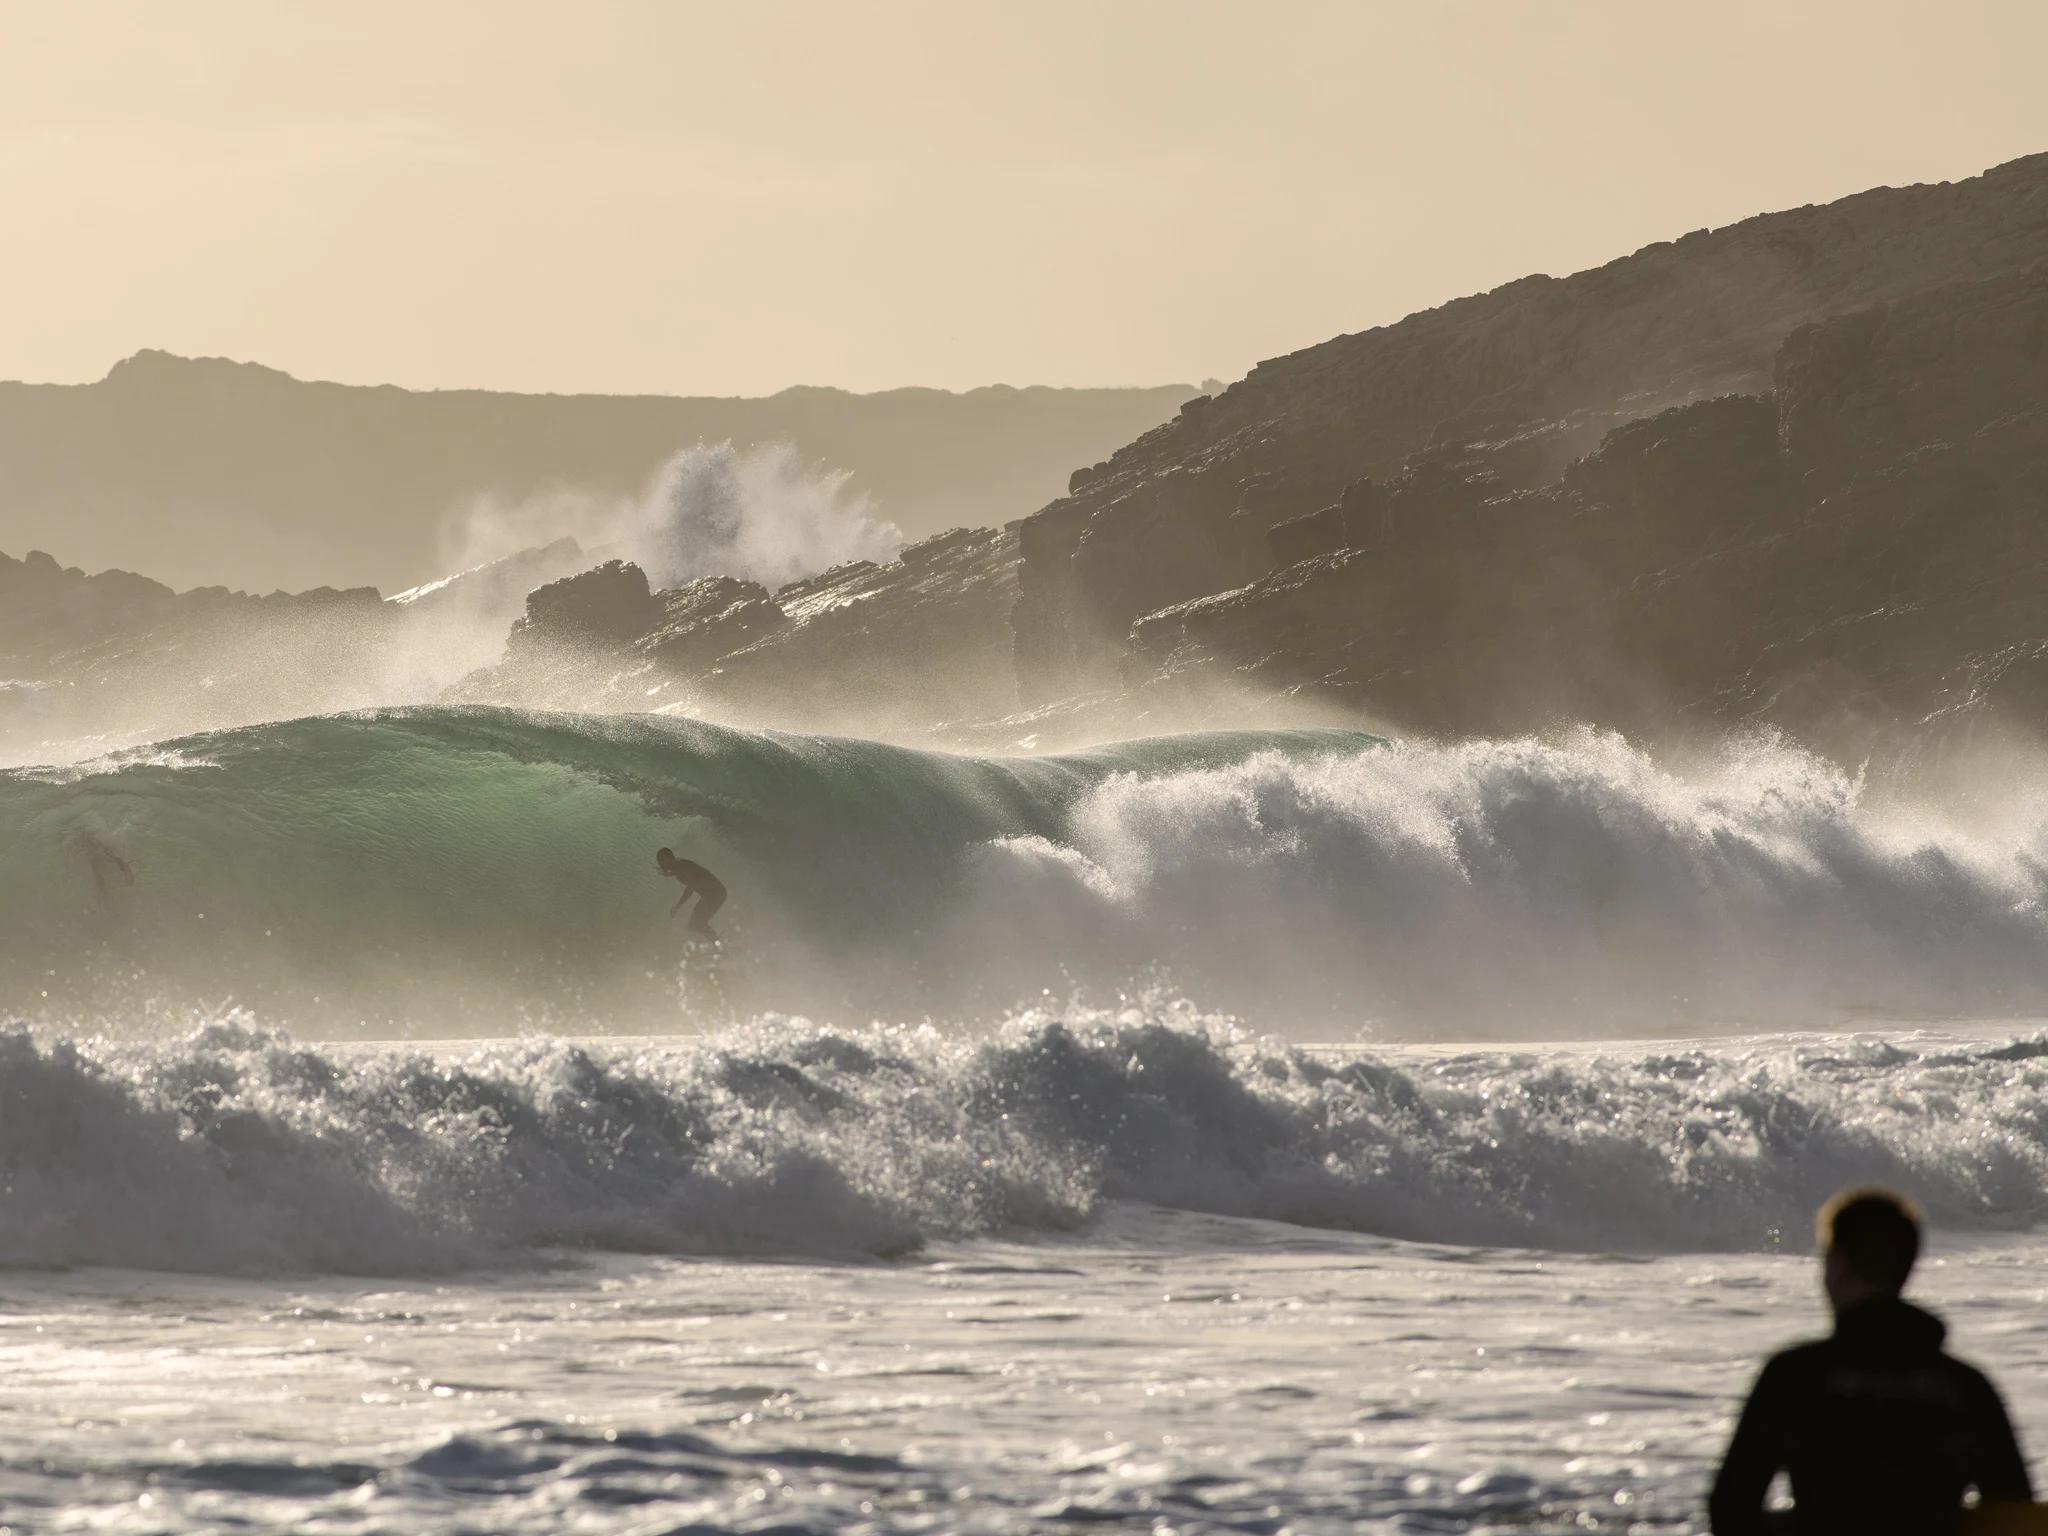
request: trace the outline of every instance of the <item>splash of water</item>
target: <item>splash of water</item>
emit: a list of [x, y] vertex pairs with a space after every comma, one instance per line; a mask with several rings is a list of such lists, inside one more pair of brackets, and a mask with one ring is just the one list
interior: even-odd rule
[[451, 565], [465, 567], [566, 536], [576, 538], [596, 558], [621, 557], [641, 565], [655, 587], [673, 587], [700, 576], [723, 575], [753, 580], [774, 588], [854, 560], [894, 560], [904, 541], [894, 525], [882, 519], [871, 495], [851, 488], [851, 471], [808, 466], [791, 443], [773, 443], [742, 449], [729, 440], [685, 447], [663, 463], [637, 498], [609, 499], [560, 488], [508, 507], [485, 501], [470, 508], [451, 526], [446, 553]]
[[803, 464], [793, 444], [779, 443], [740, 452], [730, 441], [683, 450], [666, 463], [620, 533], [622, 542], [658, 587], [672, 587], [701, 576], [723, 575], [758, 581], [772, 589], [854, 560], [890, 561], [899, 553], [903, 538], [894, 526], [877, 518], [871, 496], [849, 490], [849, 470], [814, 471]]

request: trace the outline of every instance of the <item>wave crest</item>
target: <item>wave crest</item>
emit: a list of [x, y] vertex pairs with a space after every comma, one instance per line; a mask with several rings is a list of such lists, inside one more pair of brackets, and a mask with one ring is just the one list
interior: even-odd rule
[[[426, 709], [302, 721], [205, 736], [58, 774], [0, 773], [0, 1010], [62, 1024], [122, 1018], [141, 999], [183, 1006], [230, 997], [304, 1033], [656, 1032], [765, 1014], [990, 1022], [1049, 995], [1101, 1004], [1154, 985], [1304, 1038], [1586, 1038], [1839, 1025], [1848, 1020], [2048, 1016], [2048, 860], [2039, 828], [1990, 838], [1933, 813], [1871, 806], [1856, 779], [1796, 750], [1750, 743], [1680, 770], [1609, 736], [1395, 747], [1352, 732], [1265, 731], [1148, 739], [1055, 758], [974, 758], [845, 740], [734, 731], [683, 720]], [[679, 848], [726, 881], [732, 953], [711, 979], [687, 965], [652, 854]]]

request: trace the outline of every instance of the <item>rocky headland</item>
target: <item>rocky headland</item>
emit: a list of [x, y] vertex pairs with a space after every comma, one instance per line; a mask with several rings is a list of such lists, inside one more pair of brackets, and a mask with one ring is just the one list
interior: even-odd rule
[[1275, 568], [1274, 527], [1336, 504], [1358, 480], [1388, 481], [1407, 473], [1444, 475], [1457, 451], [1481, 444], [1499, 494], [1550, 484], [1616, 427], [1671, 407], [1726, 395], [1771, 392], [1778, 349], [1800, 326], [1964, 280], [2019, 271], [2048, 259], [2048, 154], [2018, 161], [1962, 183], [1874, 190], [1832, 204], [1775, 213], [1657, 245], [1570, 278], [1533, 277], [1262, 364], [1219, 396], [1189, 401], [1175, 419], [1071, 477], [1069, 493], [1024, 521], [1024, 599], [1018, 615], [1019, 674], [1030, 694], [1048, 698], [1115, 675], [1133, 623], [1148, 612], [1243, 585]]
[[[1070, 477], [1068, 494], [1002, 529], [960, 530], [914, 542], [889, 564], [857, 562], [778, 589], [717, 575], [656, 591], [637, 565], [559, 549], [489, 578], [500, 618], [486, 657], [438, 693], [443, 700], [611, 710], [673, 709], [793, 729], [860, 731], [988, 747], [1038, 746], [1297, 707], [1417, 734], [1508, 733], [1588, 721], [1657, 742], [1769, 726], [1851, 760], [2048, 725], [2048, 154], [1953, 184], [1882, 190], [1689, 235], [1563, 280], [1535, 277], [1271, 362]], [[111, 614], [227, 613], [228, 597], [173, 596], [135, 577], [70, 574], [48, 631], [74, 637], [63, 657], [14, 659], [45, 622], [0, 617], [0, 675], [111, 666], [94, 644], [163, 649], [167, 617], [117, 643], [92, 640]], [[293, 600], [235, 599], [243, 616], [289, 610], [309, 635], [349, 614], [354, 633], [394, 633], [410, 597], [312, 593]]]
[[958, 529], [912, 545], [888, 565], [854, 562], [775, 590], [727, 577], [705, 577], [674, 590], [652, 591], [640, 567], [616, 560], [533, 591], [512, 629], [502, 663], [466, 678], [446, 695], [450, 701], [611, 710], [670, 708], [766, 727], [913, 737], [986, 716], [1005, 717], [1016, 708], [1010, 616], [1017, 594], [1018, 546], [1014, 529]]
[[1330, 507], [1269, 528], [1270, 569], [1248, 583], [1138, 615], [1116, 657], [1126, 685], [1143, 690], [1224, 677], [1268, 690], [1306, 688], [1345, 694], [1397, 726], [1442, 734], [1514, 732], [1580, 718], [1658, 736], [1702, 722], [1774, 725], [1840, 754], [1861, 755], [1937, 722], [1969, 723], [1995, 703], [2010, 717], [2048, 720], [2029, 693], [2048, 643], [2048, 279], [2047, 264], [1851, 311], [1792, 331], [1775, 352], [1770, 390], [1699, 400], [1615, 428], [1550, 485], [1517, 487], [1511, 463], [1527, 450], [1520, 437], [1434, 444], [1385, 480], [1354, 480]]

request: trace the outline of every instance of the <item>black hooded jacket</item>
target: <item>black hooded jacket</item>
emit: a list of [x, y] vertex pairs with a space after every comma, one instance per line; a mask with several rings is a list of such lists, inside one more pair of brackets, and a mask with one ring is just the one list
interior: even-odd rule
[[1999, 1395], [1984, 1374], [1942, 1352], [1946, 1329], [1939, 1319], [1900, 1299], [1862, 1301], [1838, 1314], [1833, 1337], [1786, 1350], [1767, 1362], [1748, 1399], [1713, 1489], [1708, 1513], [1715, 1536], [1750, 1536], [1783, 1526], [1763, 1510], [1770, 1483], [1780, 1469], [1789, 1474], [1794, 1502], [1789, 1528], [1799, 1536], [1946, 1536], [1956, 1529], [1965, 1488], [1974, 1486], [1985, 1501], [2032, 1498], [2028, 1474]]

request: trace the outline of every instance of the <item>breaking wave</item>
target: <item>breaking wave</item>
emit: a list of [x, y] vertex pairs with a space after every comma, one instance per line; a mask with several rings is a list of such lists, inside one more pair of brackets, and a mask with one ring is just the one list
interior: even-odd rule
[[[788, 1012], [852, 1024], [883, 1017], [992, 1022], [1049, 996], [1101, 1005], [1159, 987], [1302, 1038], [1584, 1038], [2048, 1013], [2048, 872], [2039, 831], [1985, 838], [1931, 815], [1871, 809], [1857, 780], [1790, 748], [1750, 745], [1681, 773], [1608, 736], [1396, 747], [1342, 731], [1247, 731], [1133, 741], [1057, 758], [972, 758], [848, 740], [741, 732], [678, 719], [415, 708], [299, 721], [205, 735], [69, 769], [0, 774], [0, 1012], [50, 1025], [130, 1028], [154, 1010], [235, 1003], [300, 1033], [658, 1032]], [[711, 865], [732, 889], [724, 956], [686, 955], [651, 853], [666, 844]]]
[[1837, 1038], [1624, 1052], [1372, 1054], [1292, 1047], [1167, 1008], [1111, 1016], [1024, 1016], [974, 1041], [919, 1028], [847, 1032], [782, 1022], [679, 1047], [517, 1040], [438, 1058], [408, 1047], [313, 1046], [227, 1020], [166, 1044], [0, 1034], [0, 1264], [109, 1264], [190, 1270], [387, 1273], [524, 1262], [551, 1250], [897, 1256], [937, 1238], [1077, 1229], [1110, 1200], [1436, 1241], [1635, 1251], [1805, 1247], [1808, 1212], [1845, 1181], [1880, 1178], [1916, 1193], [1943, 1227], [2025, 1226], [2048, 1211], [2048, 1037], [1995, 1043]]

